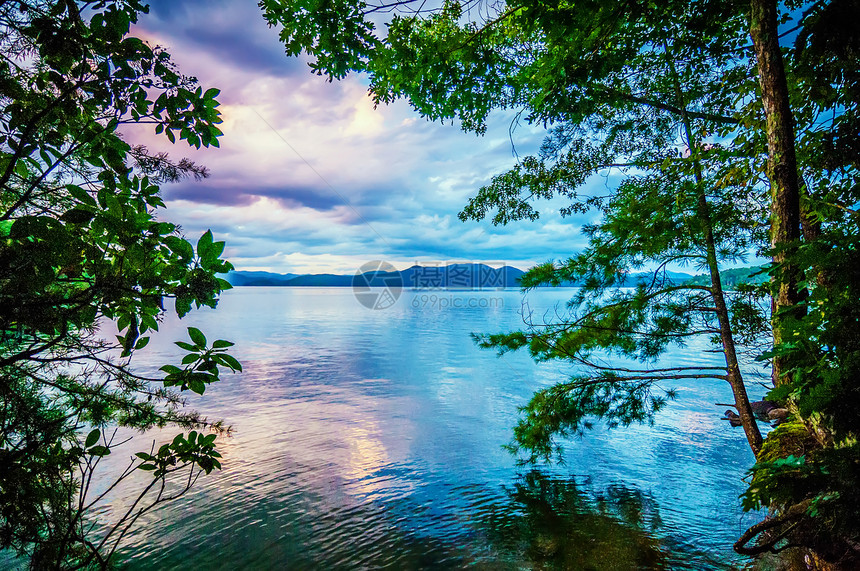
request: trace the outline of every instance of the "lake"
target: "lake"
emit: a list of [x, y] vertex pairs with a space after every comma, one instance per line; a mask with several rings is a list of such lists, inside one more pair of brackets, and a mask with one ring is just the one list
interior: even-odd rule
[[[719, 419], [725, 408], [714, 403], [733, 401], [728, 384], [714, 381], [679, 382], [677, 400], [670, 403], [653, 424], [609, 431], [600, 427], [566, 445], [565, 465], [522, 469], [502, 446], [509, 442], [519, 409], [535, 390], [565, 378], [574, 371], [566, 363], [533, 363], [526, 354], [497, 355], [476, 348], [468, 333], [505, 331], [520, 326], [523, 296], [519, 291], [405, 292], [392, 307], [373, 311], [358, 303], [349, 288], [245, 288], [226, 292], [217, 311], [195, 311], [182, 321], [171, 317], [135, 365], [148, 372], [182, 354], [171, 342], [185, 338], [185, 326], [196, 325], [211, 339], [231, 339], [245, 370], [209, 387], [204, 397], [189, 398], [190, 405], [235, 427], [232, 437], [220, 439], [224, 471], [203, 477], [187, 495], [144, 516], [124, 540], [119, 563], [128, 569], [440, 569], [472, 566], [478, 569], [562, 568], [567, 569], [731, 569], [747, 563], [730, 550], [735, 538], [762, 515], [742, 513], [738, 498], [745, 486], [742, 480], [753, 459], [742, 432]], [[720, 362], [702, 340], [685, 349], [672, 349], [663, 363], [692, 365]], [[573, 290], [541, 290], [527, 295], [538, 315], [564, 302]], [[133, 451], [150, 449], [146, 435], [107, 458], [106, 470], [117, 470]], [[119, 496], [101, 514], [107, 519], [125, 503]]]

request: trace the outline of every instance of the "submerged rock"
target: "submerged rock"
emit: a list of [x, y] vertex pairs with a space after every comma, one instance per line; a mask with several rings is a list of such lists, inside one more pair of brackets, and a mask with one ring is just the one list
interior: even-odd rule
[[726, 410], [725, 415], [723, 419], [730, 421], [731, 426], [736, 427], [741, 426], [742, 423], [739, 415], [731, 410]]
[[[782, 408], [772, 401], [761, 400], [763, 401], [755, 401], [750, 403], [753, 412], [757, 419], [763, 420], [772, 421], [775, 426], [785, 421], [789, 415], [788, 409]], [[735, 412], [730, 409], [725, 411], [723, 420], [728, 420], [733, 427], [737, 427], [742, 425], [740, 416]]]
[[768, 411], [768, 419], [772, 421], [776, 424], [783, 422], [787, 419], [789, 413], [788, 409], [782, 408], [774, 408]]
[[778, 404], [772, 401], [764, 400], [759, 401], [754, 401], [750, 403], [753, 412], [756, 417], [762, 420], [769, 420], [769, 413], [773, 410], [778, 408]]

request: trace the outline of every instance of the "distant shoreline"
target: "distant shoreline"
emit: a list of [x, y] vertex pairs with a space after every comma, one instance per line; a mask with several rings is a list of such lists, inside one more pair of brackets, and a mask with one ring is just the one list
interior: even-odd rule
[[[484, 264], [452, 264], [445, 266], [425, 266], [415, 265], [403, 271], [379, 271], [356, 274], [283, 274], [261, 271], [233, 271], [225, 275], [226, 280], [236, 287], [353, 287], [358, 277], [366, 287], [402, 287], [406, 289], [461, 291], [503, 289], [520, 289], [520, 279], [525, 272], [513, 266], [492, 267]], [[731, 288], [740, 283], [759, 283], [766, 278], [759, 267], [727, 269], [721, 272], [724, 287]], [[667, 271], [664, 275], [672, 282], [679, 284], [709, 281], [709, 276]], [[650, 282], [653, 276], [649, 271], [629, 275], [619, 287], [632, 287], [641, 282]], [[559, 286], [537, 286], [542, 287], [582, 287], [581, 283], [573, 282]]]

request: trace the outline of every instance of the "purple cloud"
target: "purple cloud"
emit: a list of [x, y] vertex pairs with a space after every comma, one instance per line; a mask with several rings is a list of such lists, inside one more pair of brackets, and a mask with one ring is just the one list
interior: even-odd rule
[[508, 135], [513, 114], [497, 114], [485, 138], [462, 132], [455, 127], [429, 123], [418, 117], [404, 101], [374, 110], [361, 77], [329, 83], [311, 74], [302, 60], [286, 58], [276, 30], [269, 29], [255, 3], [236, 0], [153, 0], [151, 14], [142, 17], [136, 31], [145, 39], [166, 46], [184, 74], [196, 76], [205, 87], [219, 87], [223, 118], [221, 148], [195, 151], [180, 144], [170, 145], [143, 126], [126, 130], [128, 138], [206, 165], [212, 171], [209, 180], [165, 186], [162, 193], [169, 205], [165, 216], [193, 237], [210, 228], [228, 244], [227, 254], [238, 268], [286, 272], [350, 271], [368, 259], [389, 259], [405, 266], [417, 261], [472, 260], [512, 261], [522, 268], [536, 261], [564, 257], [585, 242], [577, 229], [586, 218], [561, 220], [556, 201], [543, 206], [541, 220], [497, 228], [488, 223], [461, 223], [455, 215], [491, 176], [514, 165], [513, 142], [521, 155], [535, 151], [544, 135], [541, 128], [523, 125]]

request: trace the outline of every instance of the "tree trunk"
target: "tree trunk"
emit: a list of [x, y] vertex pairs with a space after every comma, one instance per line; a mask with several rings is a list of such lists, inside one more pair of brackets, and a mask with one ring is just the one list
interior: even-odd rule
[[[773, 262], [781, 267], [772, 278], [773, 311], [772, 322], [775, 346], [783, 342], [786, 333], [783, 321], [790, 312], [785, 312], [798, 304], [803, 297], [798, 288], [799, 272], [794, 264], [786, 263], [796, 242], [800, 237], [800, 212], [799, 187], [794, 140], [794, 128], [783, 61], [778, 41], [777, 4], [775, 0], [751, 0], [751, 34], [758, 64], [758, 74], [766, 120], [769, 162], [768, 171], [771, 184], [771, 228], [770, 233], [771, 247], [777, 250], [773, 257]], [[776, 385], [785, 384], [791, 380], [786, 374], [788, 366], [784, 357], [776, 357], [773, 364], [773, 378]]]
[[[737, 410], [749, 444], [754, 455], [757, 456], [762, 447], [762, 437], [752, 410], [737, 358], [727, 306], [721, 283], [721, 278], [718, 267], [713, 232], [710, 222], [710, 209], [703, 191], [699, 196], [699, 215], [704, 222], [706, 253], [711, 281], [711, 293], [714, 303], [719, 324], [720, 336], [724, 352], [727, 370], [728, 381], [731, 386]], [[701, 178], [697, 171], [697, 180], [701, 185]]]
[[711, 282], [711, 294], [719, 325], [720, 337], [725, 359], [728, 381], [731, 387], [739, 417], [752, 452], [757, 457], [762, 445], [762, 437], [752, 410], [738, 361], [726, 302], [721, 283], [721, 275], [719, 270], [709, 204], [705, 192], [702, 171], [698, 156], [699, 140], [695, 138], [675, 64], [666, 45], [666, 57], [675, 81], [677, 104], [681, 111], [682, 121], [689, 151], [694, 163], [694, 172], [698, 193], [697, 215], [703, 226], [706, 256]]

